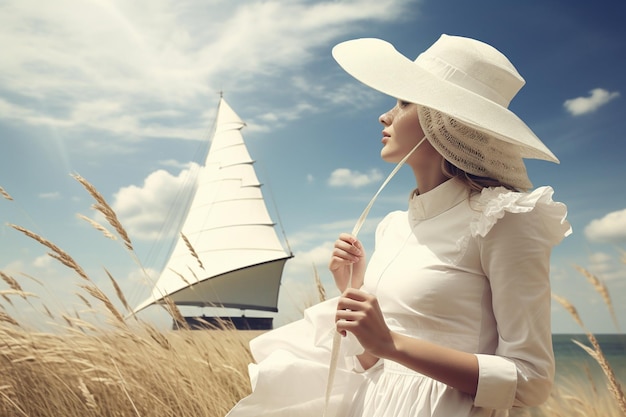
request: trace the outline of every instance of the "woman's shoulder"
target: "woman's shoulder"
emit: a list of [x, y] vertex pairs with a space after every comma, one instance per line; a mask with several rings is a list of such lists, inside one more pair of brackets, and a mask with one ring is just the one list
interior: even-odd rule
[[397, 221], [406, 219], [408, 211], [406, 210], [393, 210], [395, 211], [388, 212], [379, 222], [377, 226], [379, 228], [386, 228], [390, 224]]
[[[552, 237], [556, 243], [571, 233], [571, 227], [567, 219], [567, 208], [564, 203], [553, 200], [554, 189], [549, 186], [543, 186], [529, 192], [518, 192], [509, 190], [503, 187], [491, 187], [485, 188], [479, 193], [474, 194], [471, 198], [471, 205], [475, 213], [470, 226], [471, 234], [475, 237], [485, 237], [497, 222], [504, 217], [507, 213], [514, 214], [532, 213], [534, 219], [538, 219], [545, 227], [545, 233]], [[528, 218], [528, 216], [522, 216], [519, 218]]]

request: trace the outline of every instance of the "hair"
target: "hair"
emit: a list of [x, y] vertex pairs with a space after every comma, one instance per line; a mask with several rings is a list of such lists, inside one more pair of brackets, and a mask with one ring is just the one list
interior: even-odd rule
[[458, 178], [472, 190], [472, 191], [481, 192], [483, 188], [492, 187], [504, 187], [512, 191], [521, 191], [518, 189], [508, 184], [502, 183], [501, 181], [491, 178], [478, 176], [470, 174], [454, 165], [443, 157], [442, 159], [442, 170], [444, 175], [449, 178]]

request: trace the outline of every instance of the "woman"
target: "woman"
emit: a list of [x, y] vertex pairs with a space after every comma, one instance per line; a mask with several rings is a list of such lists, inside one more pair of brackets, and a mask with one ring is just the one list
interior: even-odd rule
[[[342, 294], [339, 298], [311, 309], [303, 321], [275, 331], [250, 346], [259, 364], [252, 374], [255, 393], [240, 403], [263, 411], [263, 415], [315, 415], [320, 409], [324, 370], [328, 368], [328, 309], [334, 307], [334, 330], [359, 341], [345, 346], [330, 397], [331, 414], [342, 416], [397, 417], [404, 416], [506, 416], [512, 407], [539, 405], [548, 397], [554, 376], [554, 361], [551, 342], [549, 265], [551, 248], [571, 232], [564, 204], [554, 202], [550, 186], [527, 192], [531, 187], [522, 158], [536, 158], [559, 162], [551, 152], [507, 106], [524, 82], [508, 59], [493, 47], [472, 39], [444, 35], [413, 62], [405, 58], [386, 42], [374, 39], [361, 39], [340, 44], [333, 49], [334, 57], [350, 75], [375, 89], [398, 99], [397, 105], [379, 118], [383, 127], [381, 158], [396, 164], [412, 151], [405, 163], [413, 170], [417, 186], [410, 196], [408, 210], [389, 213], [377, 227], [375, 249], [367, 267], [363, 247], [356, 237], [343, 233], [336, 242], [329, 267]], [[286, 384], [283, 401], [272, 399], [281, 395], [280, 383]], [[298, 342], [284, 342], [291, 337], [305, 338]]]

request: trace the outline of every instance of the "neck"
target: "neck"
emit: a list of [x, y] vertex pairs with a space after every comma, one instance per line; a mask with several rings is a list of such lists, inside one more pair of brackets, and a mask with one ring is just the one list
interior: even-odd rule
[[417, 186], [416, 190], [417, 194], [423, 194], [435, 188], [443, 183], [449, 179], [449, 178], [445, 176], [441, 170], [432, 170], [428, 172], [417, 172], [414, 169], [414, 175], [416, 180]]

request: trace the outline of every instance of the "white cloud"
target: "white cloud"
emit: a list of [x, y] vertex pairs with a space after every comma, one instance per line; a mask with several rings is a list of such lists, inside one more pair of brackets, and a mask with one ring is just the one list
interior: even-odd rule
[[588, 269], [592, 271], [595, 274], [602, 274], [609, 273], [615, 269], [614, 260], [611, 256], [606, 253], [602, 252], [595, 252], [589, 256], [589, 262]]
[[588, 256], [591, 263], [596, 264], [603, 264], [611, 260], [611, 256], [606, 253], [602, 252], [596, 252]]
[[253, 121], [247, 122], [248, 132], [268, 132], [274, 130], [283, 126], [289, 122], [300, 119], [305, 114], [315, 112], [318, 110], [309, 103], [303, 102], [294, 105], [286, 109], [282, 109], [278, 112], [267, 112], [260, 115], [257, 121]]
[[601, 88], [597, 88], [590, 91], [590, 96], [586, 97], [579, 97], [566, 100], [563, 104], [567, 111], [574, 116], [577, 116], [596, 111], [599, 108], [620, 96], [620, 92], [610, 92]]
[[166, 167], [170, 167], [180, 169], [188, 169], [192, 167], [194, 163], [190, 162], [181, 162], [177, 160], [173, 159], [166, 159], [168, 160], [164, 160], [158, 161], [159, 164]]
[[53, 262], [53, 258], [50, 256], [46, 254], [47, 255], [42, 255], [35, 258], [33, 262], [33, 265], [38, 268], [46, 268], [50, 267]]
[[584, 232], [587, 239], [594, 242], [600, 242], [617, 243], [626, 242], [626, 209], [609, 213], [602, 218], [593, 220], [585, 227]]
[[46, 193], [40, 193], [38, 196], [39, 198], [44, 199], [52, 200], [59, 199], [61, 196], [60, 192], [48, 192]]
[[339, 168], [332, 172], [328, 181], [329, 186], [338, 187], [348, 186], [353, 188], [357, 188], [368, 185], [372, 183], [380, 181], [383, 177], [382, 173], [377, 169], [372, 169], [367, 173], [363, 173], [345, 168]]
[[[318, 48], [354, 29], [355, 25], [367, 21], [393, 21], [405, 14], [410, 0], [353, 0], [348, 2], [266, 1], [237, 2], [185, 0], [142, 0], [130, 2], [121, 0], [82, 2], [59, 0], [53, 3], [34, 0], [0, 2], [0, 42], [3, 46], [0, 83], [0, 90], [6, 93], [0, 103], [0, 117], [22, 123], [107, 131], [127, 137], [163, 137], [201, 139], [205, 130], [203, 114], [208, 96], [223, 88], [253, 89], [268, 88], [260, 78], [273, 76], [284, 90], [291, 82], [298, 86], [314, 84], [296, 77], [280, 77], [287, 67], [291, 71], [307, 64], [316, 57]], [[313, 109], [305, 102], [284, 104], [291, 112], [280, 115], [291, 120]], [[270, 121], [276, 116], [267, 113], [263, 119]], [[255, 83], [246, 82], [254, 77]]]
[[[188, 195], [194, 182], [197, 166], [194, 164], [191, 170], [187, 169], [180, 172], [178, 176], [174, 176], [163, 170], [157, 170], [148, 176], [141, 187], [133, 185], [121, 188], [114, 196], [114, 201], [111, 205], [133, 241], [137, 239], [141, 240], [160, 239], [167, 238], [176, 231], [163, 228], [164, 224], [176, 223], [176, 219], [168, 219], [167, 217], [176, 201]], [[178, 224], [172, 224], [172, 230]]]
[[589, 262], [587, 269], [603, 281], [622, 282], [626, 279], [626, 265], [622, 262], [617, 254], [613, 256], [604, 252], [595, 252], [589, 256]]

